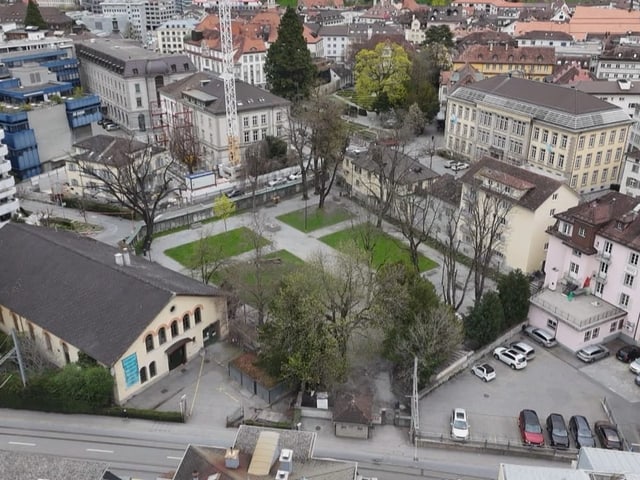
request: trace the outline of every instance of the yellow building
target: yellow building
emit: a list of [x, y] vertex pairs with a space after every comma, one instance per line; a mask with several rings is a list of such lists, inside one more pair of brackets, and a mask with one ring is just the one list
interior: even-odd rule
[[470, 169], [462, 176], [462, 191], [460, 203], [462, 226], [458, 229], [463, 253], [473, 257], [472, 245], [480, 243], [476, 240], [484, 235], [485, 246], [488, 238], [493, 236], [493, 262], [496, 267], [510, 269], [520, 269], [527, 274], [543, 268], [548, 244], [547, 228], [555, 223], [554, 214], [579, 204], [579, 195], [563, 183], [564, 182], [486, 157], [471, 165]]
[[555, 85], [506, 76], [497, 76], [458, 88], [448, 95], [445, 130], [446, 146], [453, 152], [472, 161], [487, 156], [512, 164], [530, 167], [562, 180], [581, 194], [609, 188], [611, 184], [618, 182], [625, 149], [632, 121], [622, 109], [585, 93]]
[[117, 403], [122, 403], [198, 354], [208, 344], [228, 335], [228, 324], [226, 296], [218, 289], [104, 244], [70, 233], [22, 224], [11, 223], [0, 229], [0, 241], [9, 254], [0, 272], [0, 330], [8, 333], [13, 329], [31, 338], [48, 360], [61, 367], [77, 360], [81, 351], [111, 371], [115, 381], [114, 397]]
[[515, 47], [505, 43], [496, 44], [492, 43], [488, 45], [478, 44], [470, 45], [453, 60], [452, 70], [457, 70], [469, 64], [486, 77], [511, 74], [526, 79], [542, 81], [552, 74], [556, 61], [555, 49], [551, 47]]

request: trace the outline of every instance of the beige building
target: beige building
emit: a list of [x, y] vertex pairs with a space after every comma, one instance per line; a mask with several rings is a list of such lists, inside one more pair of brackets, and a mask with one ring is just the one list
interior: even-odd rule
[[163, 149], [146, 144], [130, 138], [125, 138], [106, 135], [97, 135], [74, 144], [74, 152], [70, 160], [66, 162], [65, 167], [67, 178], [66, 195], [85, 196], [101, 199], [114, 200], [100, 179], [87, 173], [87, 168], [96, 171], [101, 178], [107, 178], [107, 171], [116, 178], [118, 177], [117, 171], [124, 165], [148, 163], [152, 171], [147, 177], [152, 180], [155, 169], [160, 180], [163, 176], [171, 160], [169, 152]]
[[[548, 235], [545, 230], [555, 223], [554, 214], [579, 204], [579, 196], [563, 182], [486, 157], [472, 164], [462, 178], [462, 190], [460, 204], [462, 226], [458, 229], [463, 253], [471, 256], [472, 248], [476, 236], [493, 234], [496, 239], [494, 243], [493, 262], [497, 267], [509, 269], [521, 269], [526, 274], [543, 268], [548, 246]], [[479, 211], [486, 224], [472, 220], [476, 211]], [[500, 225], [490, 233], [492, 218], [496, 218]], [[476, 210], [469, 204], [478, 205]]]
[[8, 333], [13, 329], [30, 337], [49, 360], [60, 367], [78, 360], [79, 353], [83, 352], [111, 371], [115, 381], [114, 398], [117, 403], [122, 403], [198, 354], [206, 345], [228, 335], [227, 299], [219, 290], [156, 264], [98, 242], [70, 233], [22, 224], [11, 223], [0, 229], [0, 241], [11, 255], [6, 258], [0, 273], [0, 330]]
[[497, 76], [458, 88], [448, 95], [445, 131], [446, 145], [453, 152], [463, 157], [474, 160], [487, 156], [512, 164], [529, 167], [557, 177], [579, 192], [585, 193], [606, 189], [619, 180], [621, 165], [632, 121], [622, 109], [585, 93], [555, 85], [506, 76]]

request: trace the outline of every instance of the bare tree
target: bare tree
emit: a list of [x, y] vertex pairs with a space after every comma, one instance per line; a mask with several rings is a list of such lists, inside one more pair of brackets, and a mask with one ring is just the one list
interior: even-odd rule
[[202, 160], [202, 145], [196, 133], [194, 125], [190, 122], [190, 116], [187, 111], [183, 115], [175, 116], [173, 123], [170, 129], [170, 139], [168, 143], [168, 148], [171, 155], [180, 165], [185, 165], [190, 174], [197, 170]]
[[154, 220], [161, 205], [179, 186], [179, 178], [174, 171], [174, 160], [167, 152], [152, 145], [143, 143], [131, 138], [126, 139], [115, 137], [103, 152], [94, 152], [90, 155], [78, 155], [71, 160], [88, 181], [84, 188], [92, 186], [105, 194], [107, 198], [113, 199], [125, 207], [141, 216], [146, 228], [142, 249], [145, 254], [150, 250], [154, 233]]
[[208, 284], [216, 274], [222, 270], [228, 263], [228, 259], [224, 251], [221, 243], [216, 243], [209, 241], [208, 232], [201, 231], [199, 238], [189, 259], [188, 264], [193, 276], [197, 276], [203, 283]]
[[443, 247], [442, 251], [443, 259], [441, 281], [442, 291], [444, 302], [452, 307], [457, 311], [463, 303], [472, 272], [471, 268], [467, 269], [466, 275], [461, 279], [460, 263], [461, 249], [460, 229], [461, 223], [461, 209], [457, 208], [452, 211], [447, 212], [445, 206], [438, 202], [434, 209], [439, 210], [444, 209], [447, 220], [443, 228], [441, 239]]
[[258, 142], [253, 143], [247, 147], [243, 156], [243, 169], [242, 169], [245, 181], [249, 183], [252, 195], [252, 210], [255, 210], [255, 196], [258, 186], [258, 181], [259, 177], [268, 171], [265, 166], [267, 155], [267, 146], [266, 141], [263, 140]]
[[308, 199], [308, 171], [311, 162], [311, 158], [305, 154], [305, 149], [309, 149], [309, 140], [310, 134], [308, 126], [308, 113], [302, 105], [298, 104], [290, 108], [288, 113], [289, 125], [289, 142], [291, 147], [294, 151], [301, 175], [303, 199]]
[[307, 107], [307, 113], [314, 112], [314, 115], [309, 117], [310, 144], [311, 148], [310, 158], [313, 166], [315, 187], [315, 192], [319, 197], [318, 208], [322, 209], [334, 183], [338, 169], [342, 164], [344, 156], [348, 143], [348, 131], [346, 123], [341, 118], [342, 106], [326, 98], [315, 97]]
[[512, 207], [512, 202], [505, 199], [502, 195], [482, 189], [477, 181], [472, 178], [471, 183], [466, 183], [463, 188], [462, 215], [461, 235], [469, 239], [471, 250], [471, 267], [473, 271], [475, 301], [479, 302], [484, 291], [486, 278], [492, 266], [492, 259], [503, 243], [503, 236], [506, 231], [506, 219]]
[[431, 237], [437, 217], [437, 213], [435, 207], [436, 202], [433, 196], [429, 195], [428, 188], [426, 192], [406, 190], [400, 195], [395, 203], [396, 217], [398, 221], [398, 226], [402, 235], [407, 241], [411, 262], [416, 271], [420, 272], [419, 257], [419, 247]]

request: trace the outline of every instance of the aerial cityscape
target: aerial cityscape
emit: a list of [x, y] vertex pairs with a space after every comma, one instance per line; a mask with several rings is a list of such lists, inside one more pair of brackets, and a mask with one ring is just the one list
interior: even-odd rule
[[0, 480], [640, 480], [640, 214], [640, 4], [631, 0], [512, 1], [424, 0], [8, 0], [0, 3], [0, 392]]

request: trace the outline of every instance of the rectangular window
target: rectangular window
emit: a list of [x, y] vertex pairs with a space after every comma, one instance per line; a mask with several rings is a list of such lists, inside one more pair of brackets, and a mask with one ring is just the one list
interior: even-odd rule
[[636, 266], [638, 265], [638, 262], [640, 258], [640, 256], [638, 253], [632, 252], [631, 251], [629, 258], [629, 264]]
[[575, 162], [574, 169], [580, 169], [582, 160], [582, 155], [578, 155], [576, 158]]
[[601, 295], [603, 295], [604, 289], [604, 285], [606, 285], [602, 282], [598, 281], [597, 283], [596, 281], [596, 286], [595, 290], [596, 294]]
[[626, 129], [622, 128], [619, 133], [618, 142], [623, 142], [625, 138], [626, 130]]
[[551, 144], [555, 146], [557, 145], [558, 137], [558, 135], [555, 131], [552, 135], [551, 140]]
[[588, 181], [588, 173], [585, 173], [582, 175], [581, 186], [586, 186]]
[[544, 163], [545, 162], [546, 150], [545, 151], [542, 147], [539, 152], [539, 161], [540, 163]]
[[134, 84], [135, 93], [138, 94], [142, 93], [141, 92], [140, 84], [136, 83], [137, 84]]
[[137, 108], [141, 108], [142, 106], [142, 99], [141, 97], [137, 97], [136, 100], [136, 104]]
[[617, 161], [621, 159], [622, 153], [622, 148], [620, 147], [619, 146], [616, 150], [615, 156], [614, 160]]
[[614, 183], [617, 179], [618, 168], [619, 167], [615, 166], [612, 168], [611, 179]]
[[550, 329], [555, 331], [557, 328], [557, 321], [553, 319], [548, 319], [547, 321], [547, 325]]
[[606, 138], [606, 134], [605, 132], [601, 132], [599, 139], [599, 146], [603, 146], [605, 143]]
[[592, 154], [590, 153], [586, 155], [585, 160], [585, 168], [589, 168], [591, 166]]
[[266, 125], [267, 123], [267, 116], [266, 114], [262, 114], [261, 117], [261, 123], [262, 125]]
[[536, 127], [534, 130], [533, 135], [533, 140], [537, 141], [538, 139], [539, 141], [540, 128]]
[[607, 253], [611, 254], [612, 253], [613, 243], [609, 241], [605, 241], [604, 248], [604, 252]]
[[258, 124], [258, 117], [257, 115], [253, 115], [252, 118], [252, 126], [257, 126]]
[[578, 145], [578, 149], [582, 149], [584, 148], [585, 140], [585, 136], [580, 136], [579, 138]]
[[253, 130], [253, 132], [252, 137], [254, 142], [259, 140], [259, 130]]
[[609, 140], [609, 144], [613, 144], [615, 141], [616, 134], [616, 130], [612, 130], [610, 133]]
[[597, 166], [601, 164], [602, 156], [602, 152], [597, 152], [596, 155], [595, 163], [593, 163]]
[[573, 175], [571, 181], [571, 186], [572, 188], [576, 188], [578, 179], [578, 177], [577, 175]]
[[615, 321], [610, 323], [610, 333], [612, 333], [616, 331], [617, 327], [617, 322]]
[[629, 303], [629, 299], [630, 299], [629, 295], [625, 294], [626, 293], [621, 293], [619, 301], [619, 305], [620, 305], [623, 307], [628, 307]]
[[607, 164], [611, 162], [612, 155], [612, 151], [613, 150], [609, 149], [606, 151], [605, 158], [605, 164]]
[[586, 231], [584, 227], [579, 227], [578, 231], [578, 235], [583, 238], [585, 238], [586, 234]]
[[243, 125], [245, 128], [249, 127], [249, 117], [245, 117], [247, 116], [243, 117]]
[[592, 332], [592, 339], [594, 339], [598, 337], [599, 336], [599, 332], [600, 328], [599, 327], [595, 327]]
[[564, 149], [567, 147], [568, 139], [567, 135], [562, 135], [561, 140], [561, 142], [560, 147]]
[[551, 208], [553, 209], [550, 209], [550, 215], [552, 218], [555, 214], [555, 208]]
[[531, 153], [530, 157], [534, 160], [535, 160], [537, 152], [537, 148], [536, 146], [532, 146], [531, 149]]
[[597, 183], [598, 179], [598, 175], [599, 171], [598, 170], [594, 170], [592, 173], [591, 182], [592, 185], [596, 183]]
[[595, 134], [591, 134], [589, 140], [589, 148], [591, 148], [595, 146], [596, 135]]
[[584, 337], [584, 342], [586, 342], [590, 340], [591, 338], [591, 331], [589, 330], [585, 332]]
[[570, 262], [570, 272], [576, 276], [578, 275], [579, 271], [579, 265], [573, 262]]
[[250, 132], [248, 131], [244, 131], [244, 142], [246, 143], [250, 142]]
[[601, 182], [605, 182], [607, 180], [608, 174], [608, 169], [606, 168], [602, 170]]
[[548, 142], [549, 132], [549, 131], [545, 129], [542, 134], [542, 142], [546, 143]]
[[551, 166], [553, 166], [555, 162], [555, 152], [551, 151], [549, 154], [548, 164]]
[[563, 169], [564, 167], [565, 156], [562, 154], [561, 153], [558, 157], [558, 161], [557, 166], [559, 169]]
[[507, 131], [508, 125], [508, 118], [504, 116], [500, 115], [496, 115], [496, 129], [503, 131]]
[[568, 223], [564, 222], [561, 222], [560, 227], [560, 229], [563, 235], [570, 236], [571, 236], [572, 232], [572, 225]]
[[629, 287], [633, 287], [635, 276], [628, 273], [625, 273], [624, 276], [624, 280], [623, 282], [624, 286]]

